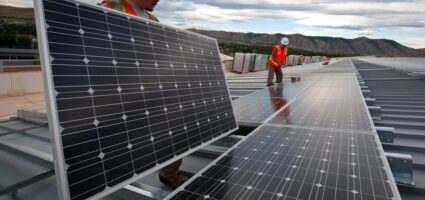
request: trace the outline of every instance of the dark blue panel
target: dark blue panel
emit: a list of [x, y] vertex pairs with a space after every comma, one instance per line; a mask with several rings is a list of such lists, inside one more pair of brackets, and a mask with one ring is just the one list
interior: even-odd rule
[[[213, 199], [277, 199], [281, 198], [292, 199], [344, 199], [349, 196], [364, 199], [390, 199], [394, 197], [388, 178], [386, 174], [381, 155], [377, 150], [378, 142], [372, 132], [356, 133], [345, 131], [292, 128], [277, 126], [266, 125], [261, 127], [217, 161], [198, 177], [192, 181], [173, 197], [170, 199], [200, 198], [209, 197]], [[374, 165], [371, 161], [377, 161]]]
[[50, 56], [53, 84], [49, 90], [55, 92], [54, 98], [57, 111], [60, 133], [56, 133], [61, 141], [63, 151], [64, 163], [55, 163], [66, 166], [70, 199], [84, 199], [105, 191], [105, 187], [113, 187], [175, 157], [236, 128], [231, 102], [218, 51], [216, 40], [142, 20], [142, 19], [124, 15], [69, 0], [43, 0], [46, 27], [48, 52], [43, 52]]

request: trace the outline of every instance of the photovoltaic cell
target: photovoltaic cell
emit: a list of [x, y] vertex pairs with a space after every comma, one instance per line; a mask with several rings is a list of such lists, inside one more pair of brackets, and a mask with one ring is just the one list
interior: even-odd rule
[[282, 84], [281, 86], [277, 86], [264, 89], [260, 91], [259, 95], [267, 90], [268, 93], [266, 97], [259, 96], [255, 96], [251, 95], [247, 97], [243, 97], [234, 101], [235, 110], [235, 114], [238, 122], [262, 123], [266, 119], [287, 104], [289, 100], [286, 99], [283, 93], [283, 89]]
[[183, 156], [192, 151], [229, 133], [237, 127], [227, 86], [220, 59], [216, 40], [196, 34], [140, 19], [103, 8], [99, 8], [67, 0], [44, 0], [36, 2], [37, 19], [40, 44], [44, 65], [44, 72], [50, 104], [50, 115], [56, 154], [55, 166], [62, 197], [68, 199], [83, 199], [95, 196], [99, 197], [111, 192], [145, 174]]
[[355, 68], [350, 62], [342, 61], [336, 61], [336, 63], [332, 63], [332, 64], [325, 67], [319, 72], [322, 73], [346, 73], [351, 72], [351, 73], [355, 72]]
[[235, 148], [228, 152], [181, 191], [175, 194], [171, 199], [200, 199], [204, 198], [217, 199], [327, 199], [392, 199], [394, 195], [388, 176], [385, 170], [382, 158], [377, 145], [381, 145], [372, 132], [356, 133], [347, 131], [294, 128], [272, 125], [264, 125]]
[[364, 101], [355, 77], [354, 73], [327, 73], [325, 77], [300, 96], [294, 102], [271, 118], [267, 123], [272, 124], [278, 124], [295, 126], [300, 127], [311, 127], [337, 129], [341, 129], [359, 131], [373, 131], [369, 116], [365, 106]]
[[314, 73], [322, 77], [304, 92], [279, 110], [275, 115], [271, 116], [258, 128], [199, 173], [167, 198], [174, 199], [312, 199], [400, 199], [396, 186], [384, 154], [378, 137], [366, 109], [360, 89], [353, 73], [345, 72], [351, 69], [351, 61], [343, 61], [334, 65], [337, 72], [332, 68], [324, 69], [326, 73]]
[[272, 115], [283, 107], [295, 97], [300, 94], [304, 91], [314, 83], [316, 78], [312, 77], [304, 77], [301, 82], [296, 82], [292, 83], [287, 81], [282, 84], [275, 84], [275, 85], [258, 91], [233, 101], [236, 118], [239, 123], [263, 123], [268, 117]]
[[347, 99], [343, 99], [335, 101], [331, 101], [330, 99], [310, 99], [306, 98], [304, 99], [300, 98], [289, 106], [278, 112], [276, 116], [271, 119], [268, 123], [273, 124], [278, 124], [305, 127], [312, 127], [336, 129], [340, 129], [362, 131], [373, 131], [371, 124], [369, 122], [369, 118], [364, 106], [364, 102], [358, 101], [351, 101]]

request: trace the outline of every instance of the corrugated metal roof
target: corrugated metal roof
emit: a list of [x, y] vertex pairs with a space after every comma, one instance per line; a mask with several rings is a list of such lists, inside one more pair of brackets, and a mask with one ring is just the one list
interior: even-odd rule
[[[404, 68], [408, 71], [401, 70], [397, 67], [397, 63], [410, 62], [409, 60], [403, 59], [388, 61], [388, 59], [365, 59], [354, 61], [354, 63], [370, 91], [370, 96], [376, 100], [375, 105], [381, 107], [381, 119], [374, 119], [375, 126], [386, 127], [392, 127], [395, 129], [394, 136], [394, 143], [390, 143], [382, 142], [385, 152], [407, 154], [412, 155], [414, 167], [413, 174], [415, 186], [409, 186], [400, 184], [399, 187], [403, 199], [425, 199], [425, 79], [409, 76], [409, 68]], [[418, 59], [416, 65], [425, 64], [421, 62], [425, 60]], [[380, 65], [372, 63], [380, 63]], [[425, 66], [421, 70], [425, 70]]]

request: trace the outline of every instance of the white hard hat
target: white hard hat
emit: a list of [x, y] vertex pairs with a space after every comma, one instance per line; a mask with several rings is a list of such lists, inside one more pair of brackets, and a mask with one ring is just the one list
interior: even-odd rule
[[289, 45], [289, 39], [285, 37], [281, 39], [281, 44], [284, 45]]

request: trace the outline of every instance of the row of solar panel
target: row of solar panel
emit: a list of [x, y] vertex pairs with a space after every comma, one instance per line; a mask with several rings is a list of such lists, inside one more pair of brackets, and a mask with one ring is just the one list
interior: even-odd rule
[[[353, 79], [354, 73], [320, 73], [322, 78], [310, 88], [296, 98], [296, 101], [280, 111], [252, 133], [205, 169], [198, 174], [176, 192], [169, 196], [170, 199], [320, 199], [397, 199], [399, 196], [394, 182], [390, 177], [391, 172], [385, 160], [380, 142], [373, 130], [357, 81]], [[334, 66], [339, 69], [346, 70], [351, 66], [349, 62]], [[314, 98], [323, 89], [338, 98], [320, 95]]]
[[301, 82], [291, 82], [287, 81], [282, 84], [277, 84], [271, 87], [266, 88], [255, 92], [248, 95], [235, 100], [233, 102], [236, 118], [239, 123], [263, 123], [268, 117], [272, 115], [290, 102], [294, 98], [313, 85], [318, 78], [317, 76], [305, 76]]

